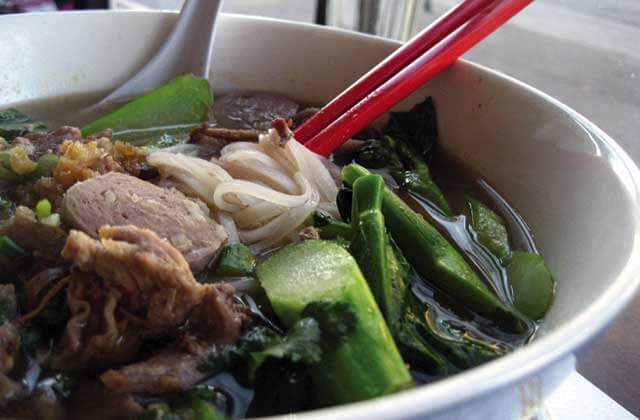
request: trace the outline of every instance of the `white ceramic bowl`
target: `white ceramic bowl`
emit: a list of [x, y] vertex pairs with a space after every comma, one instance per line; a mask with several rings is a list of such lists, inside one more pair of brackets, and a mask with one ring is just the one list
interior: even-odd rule
[[[536, 340], [511, 355], [434, 384], [377, 400], [307, 413], [300, 417], [355, 418], [512, 419], [529, 417], [540, 408], [544, 399], [574, 367], [574, 353], [604, 328], [631, 298], [638, 284], [639, 252], [639, 174], [635, 165], [613, 140], [576, 112], [548, 96], [516, 80], [468, 62], [459, 62], [402, 105], [406, 106], [427, 94], [435, 96], [443, 147], [466, 161], [517, 208], [528, 222], [558, 284], [557, 297]], [[115, 88], [147, 60], [166, 36], [177, 15], [168, 13], [122, 12], [83, 13], [0, 16], [0, 35], [3, 64], [0, 68], [0, 107], [38, 98], [106, 91]], [[229, 15], [220, 20], [211, 78], [216, 90], [255, 89], [281, 93], [308, 103], [324, 103], [398, 46], [394, 42], [337, 30], [274, 20]]]

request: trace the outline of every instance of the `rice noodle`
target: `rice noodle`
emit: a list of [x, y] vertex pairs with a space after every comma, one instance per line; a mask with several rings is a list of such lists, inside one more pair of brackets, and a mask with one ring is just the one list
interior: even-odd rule
[[300, 206], [304, 204], [309, 198], [309, 194], [311, 187], [308, 181], [300, 173], [296, 173], [293, 178], [298, 182], [304, 192], [299, 195], [292, 195], [280, 192], [268, 187], [252, 182], [244, 180], [234, 180], [222, 183], [215, 189], [214, 196], [214, 202], [217, 207], [226, 211], [237, 211], [238, 205], [231, 202], [226, 201], [225, 196], [228, 194], [252, 197], [284, 207], [289, 208]]
[[[296, 240], [298, 231], [317, 208], [338, 216], [336, 200], [338, 186], [330, 171], [332, 164], [304, 147], [293, 138], [290, 132], [284, 133], [286, 138], [282, 138], [277, 129], [271, 129], [268, 133], [260, 135], [259, 143], [243, 142], [232, 142], [221, 150], [219, 159], [206, 160], [165, 151], [154, 152], [148, 158], [148, 163], [158, 169], [161, 174], [186, 194], [195, 195], [216, 211], [217, 220], [227, 229], [230, 243], [240, 242], [250, 245], [254, 252], [262, 252], [288, 241]], [[191, 152], [189, 148], [184, 148], [184, 152]]]
[[224, 227], [228, 235], [227, 244], [236, 244], [240, 242], [237, 228], [235, 222], [231, 216], [224, 212], [217, 212], [217, 218], [218, 222]]
[[158, 169], [162, 176], [166, 178], [170, 178], [176, 183], [176, 187], [181, 190], [180, 185], [184, 185], [189, 192], [195, 192], [199, 198], [209, 205], [213, 205], [213, 194], [217, 186], [224, 182], [232, 181], [234, 179], [223, 168], [216, 164], [199, 158], [181, 154], [177, 154], [161, 151], [150, 154], [147, 158], [147, 162]]

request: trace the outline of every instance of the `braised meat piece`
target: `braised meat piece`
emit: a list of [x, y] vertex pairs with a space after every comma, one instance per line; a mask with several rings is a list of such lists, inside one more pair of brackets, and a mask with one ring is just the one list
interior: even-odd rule
[[199, 273], [216, 254], [227, 238], [226, 230], [207, 215], [208, 211], [176, 190], [162, 188], [128, 175], [117, 173], [109, 173], [75, 185], [67, 191], [63, 200], [61, 211], [63, 220], [67, 226], [81, 230], [94, 237], [98, 238], [98, 230], [105, 225], [115, 226], [130, 225], [152, 230], [167, 240], [182, 253], [194, 272]]
[[295, 102], [283, 96], [265, 93], [234, 93], [223, 96], [215, 101], [212, 108], [215, 121], [221, 127], [237, 129], [251, 129], [261, 131], [268, 131], [271, 127], [271, 122], [275, 119], [279, 118], [288, 119], [293, 118], [298, 111], [299, 105]]
[[128, 392], [154, 395], [174, 392], [187, 389], [204, 379], [205, 375], [198, 368], [205, 358], [218, 350], [218, 346], [205, 344], [196, 340], [189, 336], [184, 336], [176, 344], [163, 350], [146, 360], [126, 366], [116, 370], [109, 370], [100, 376], [101, 381], [111, 390], [123, 393]]
[[[124, 338], [161, 336], [172, 333], [189, 319], [188, 328], [196, 335], [206, 337], [207, 342], [230, 343], [236, 340], [248, 318], [245, 308], [233, 301], [233, 288], [227, 285], [202, 285], [195, 280], [185, 259], [179, 251], [152, 231], [131, 226], [103, 227], [99, 231], [100, 240], [96, 240], [79, 231], [71, 231], [62, 255], [73, 262], [73, 271], [67, 294], [71, 315], [57, 358], [57, 367], [70, 367], [75, 360], [96, 361], [104, 362], [104, 355], [112, 353], [121, 344]], [[88, 351], [92, 353], [89, 357], [84, 357]]]
[[27, 134], [21, 137], [17, 137], [12, 143], [12, 146], [22, 146], [32, 160], [36, 160], [43, 155], [48, 153], [59, 154], [59, 148], [65, 141], [80, 141], [82, 138], [80, 129], [76, 127], [64, 126], [47, 133], [38, 133], [36, 132]]

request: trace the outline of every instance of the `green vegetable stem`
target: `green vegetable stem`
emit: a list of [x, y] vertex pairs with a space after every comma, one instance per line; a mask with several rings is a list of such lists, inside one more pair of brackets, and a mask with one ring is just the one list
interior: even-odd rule
[[341, 238], [350, 241], [353, 236], [353, 231], [350, 224], [341, 221], [322, 211], [316, 211], [312, 217], [313, 226], [317, 228], [322, 239], [334, 239]]
[[369, 168], [387, 168], [389, 173], [400, 186], [413, 193], [422, 197], [437, 207], [447, 216], [452, 217], [453, 213], [448, 202], [441, 190], [432, 178], [429, 168], [425, 161], [411, 145], [388, 136], [386, 136], [381, 140], [375, 140], [366, 145], [358, 154], [355, 161]]
[[375, 175], [367, 175], [359, 178], [353, 183], [353, 207], [352, 222], [356, 232], [352, 247], [352, 251], [364, 274], [384, 315], [392, 335], [398, 346], [404, 359], [413, 366], [436, 375], [447, 375], [497, 357], [504, 353], [501, 349], [474, 337], [470, 332], [463, 329], [453, 331], [463, 331], [459, 336], [442, 332], [442, 321], [427, 322], [432, 318], [428, 316], [432, 311], [414, 295], [411, 289], [410, 278], [411, 268], [400, 251], [387, 234], [382, 211], [382, 204], [385, 186], [382, 177]]
[[224, 247], [219, 257], [213, 274], [217, 276], [246, 276], [251, 275], [254, 273], [256, 265], [256, 258], [250, 249], [245, 245], [239, 243], [237, 244], [231, 244]]
[[291, 327], [303, 317], [305, 308], [310, 304], [324, 301], [338, 305], [348, 305], [354, 312], [354, 327], [337, 346], [325, 346], [321, 361], [311, 366], [310, 370], [321, 404], [339, 404], [364, 400], [388, 394], [410, 386], [412, 381], [371, 292], [356, 263], [348, 252], [338, 245], [329, 241], [313, 240], [290, 245], [280, 250], [258, 265], [257, 274], [275, 312], [286, 326]]
[[[477, 275], [457, 250], [448, 242], [444, 236], [420, 215], [409, 208], [407, 204], [393, 193], [389, 188], [385, 187], [383, 192], [382, 209], [387, 228], [405, 256], [418, 273], [427, 278], [443, 290], [459, 300], [481, 315], [496, 322], [498, 326], [510, 332], [520, 333], [526, 331], [526, 322], [514, 311], [499, 300]], [[365, 168], [355, 163], [343, 168], [342, 175], [343, 181], [351, 185], [359, 178], [369, 174]]]
[[506, 270], [509, 283], [513, 291], [514, 305], [521, 312], [532, 319], [540, 319], [546, 314], [552, 302], [554, 293], [555, 283], [551, 274], [542, 256], [531, 252], [518, 251], [512, 252], [510, 248], [506, 226], [501, 217], [479, 201], [471, 197], [467, 197], [467, 201], [471, 214], [472, 226], [477, 235], [478, 241], [500, 260]]

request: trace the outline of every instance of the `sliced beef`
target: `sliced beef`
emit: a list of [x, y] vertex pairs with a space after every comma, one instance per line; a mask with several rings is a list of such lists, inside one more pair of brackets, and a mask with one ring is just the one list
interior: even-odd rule
[[205, 376], [198, 368], [205, 358], [217, 351], [217, 346], [204, 344], [199, 342], [191, 337], [187, 336], [181, 338], [177, 344], [163, 350], [146, 360], [115, 370], [109, 370], [100, 376], [101, 381], [110, 389], [116, 392], [127, 392], [154, 395], [174, 392], [186, 389], [203, 380]]
[[18, 138], [14, 139], [12, 146], [18, 145], [23, 147], [29, 155], [31, 159], [36, 160], [43, 155], [49, 153], [59, 154], [59, 147], [66, 141], [78, 141], [82, 138], [80, 129], [76, 127], [64, 126], [47, 133], [30, 133]]
[[34, 212], [30, 209], [23, 206], [19, 206], [8, 223], [0, 228], [0, 235], [7, 235], [20, 246], [25, 249], [34, 252], [40, 257], [50, 260], [59, 260], [61, 251], [65, 243], [67, 236], [66, 232], [58, 227], [51, 226], [41, 223], [37, 220]]
[[224, 228], [210, 218], [203, 208], [174, 189], [165, 189], [128, 175], [117, 173], [109, 173], [77, 184], [68, 190], [63, 200], [61, 211], [64, 222], [69, 227], [81, 230], [96, 238], [101, 227], [105, 225], [116, 226], [131, 225], [152, 230], [167, 240], [183, 254], [194, 272], [200, 272], [215, 255], [227, 238]]
[[213, 108], [213, 112], [216, 123], [221, 127], [237, 129], [252, 129], [262, 131], [266, 131], [271, 128], [271, 122], [277, 118], [289, 119], [294, 117], [298, 110], [299, 105], [293, 101], [285, 97], [278, 95], [263, 93], [235, 93], [221, 97], [214, 102]]

